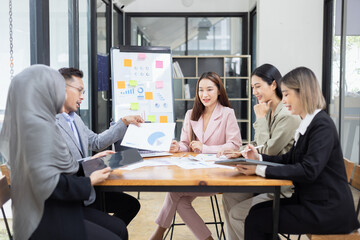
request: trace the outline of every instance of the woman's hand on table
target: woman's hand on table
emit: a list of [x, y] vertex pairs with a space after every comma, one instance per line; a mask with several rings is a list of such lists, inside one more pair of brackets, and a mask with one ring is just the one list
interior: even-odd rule
[[242, 156], [242, 154], [238, 151], [240, 150], [228, 149], [224, 149], [220, 151], [219, 151], [216, 156], [218, 158], [222, 157], [220, 156], [225, 156], [227, 159], [238, 158]]
[[178, 142], [176, 140], [172, 140], [172, 141], [169, 152], [174, 153], [178, 152], [180, 151], [180, 147]]
[[192, 150], [193, 151], [198, 153], [202, 152], [203, 144], [199, 141], [191, 141], [189, 145]]

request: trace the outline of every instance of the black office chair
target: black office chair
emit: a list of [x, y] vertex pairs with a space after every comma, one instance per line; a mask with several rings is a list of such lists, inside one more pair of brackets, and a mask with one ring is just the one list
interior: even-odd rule
[[[213, 214], [214, 221], [210, 222], [205, 222], [205, 224], [214, 224], [216, 228], [216, 230], [217, 236], [219, 240], [223, 239], [226, 240], [224, 229], [224, 222], [222, 221], [221, 214], [216, 195], [212, 196], [210, 196], [210, 200]], [[163, 240], [165, 240], [169, 234], [170, 232], [170, 240], [172, 240], [173, 235], [175, 226], [185, 225], [185, 223], [175, 223], [176, 217], [176, 213], [174, 216], [172, 225], [169, 228], [164, 236]], [[214, 203], [215, 201], [215, 205], [214, 207]]]

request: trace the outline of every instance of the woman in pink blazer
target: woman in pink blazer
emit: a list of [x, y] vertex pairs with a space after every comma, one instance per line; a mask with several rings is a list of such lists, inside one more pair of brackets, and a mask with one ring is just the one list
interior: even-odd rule
[[[169, 152], [184, 152], [193, 151], [199, 153], [216, 153], [222, 149], [238, 149], [241, 145], [241, 136], [234, 110], [230, 108], [230, 104], [225, 89], [219, 76], [213, 72], [209, 72], [202, 74], [197, 83], [196, 90], [196, 95], [193, 109], [188, 111], [186, 114], [182, 130], [180, 142], [173, 141]], [[173, 192], [167, 194], [162, 208], [158, 217], [155, 221], [158, 225], [150, 240], [160, 240], [166, 230], [171, 225], [173, 217], [176, 211], [197, 238], [201, 240], [208, 239], [212, 239], [210, 230], [207, 227], [204, 222], [191, 205], [192, 201], [198, 196], [211, 196], [215, 193]]]

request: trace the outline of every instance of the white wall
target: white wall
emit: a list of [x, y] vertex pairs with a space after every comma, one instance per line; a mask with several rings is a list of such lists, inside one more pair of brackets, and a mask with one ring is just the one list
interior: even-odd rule
[[[131, 2], [127, 7], [125, 3], [124, 11], [127, 12], [248, 12], [249, 0], [221, 0], [223, 1], [215, 0], [136, 0]], [[186, 7], [185, 4], [190, 4], [190, 6]], [[123, 0], [119, 0], [120, 2]]]
[[304, 66], [313, 70], [321, 84], [322, 72], [322, 57], [323, 35], [323, 0], [257, 0], [257, 19], [258, 23], [257, 36], [257, 66], [266, 63], [270, 63], [278, 67], [283, 75], [298, 66]]
[[256, 7], [257, 3], [257, 0], [249, 0], [249, 11], [251, 11], [255, 8], [253, 7]]

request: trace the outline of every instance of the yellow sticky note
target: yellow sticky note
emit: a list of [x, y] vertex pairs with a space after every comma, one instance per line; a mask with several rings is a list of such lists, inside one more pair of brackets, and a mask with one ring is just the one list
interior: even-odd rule
[[139, 108], [139, 103], [131, 103], [131, 105], [130, 109], [133, 110], [138, 110]]
[[160, 123], [167, 123], [168, 122], [167, 117], [168, 116], [160, 116]]
[[136, 85], [137, 87], [137, 80], [129, 80], [129, 86], [135, 87]]
[[147, 121], [156, 122], [156, 118], [155, 115], [148, 115], [147, 117]]
[[145, 99], [148, 100], [152, 100], [153, 98], [153, 92], [145, 92]]
[[124, 59], [124, 67], [131, 67], [132, 65], [132, 60], [130, 59]]
[[125, 89], [125, 81], [118, 81], [117, 84], [117, 88], [120, 89]]

